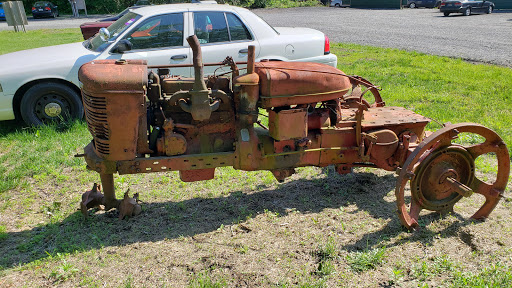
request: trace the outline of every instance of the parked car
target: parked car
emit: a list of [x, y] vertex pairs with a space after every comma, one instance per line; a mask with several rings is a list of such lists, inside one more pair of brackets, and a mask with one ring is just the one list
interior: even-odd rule
[[93, 36], [98, 32], [100, 28], [106, 28], [130, 11], [145, 6], [132, 6], [125, 9], [117, 15], [92, 22], [87, 22], [80, 25], [80, 27], [84, 40], [85, 40]]
[[59, 16], [58, 7], [51, 2], [45, 1], [37, 1], [32, 8], [32, 12], [33, 18], [50, 17], [51, 17], [55, 18]]
[[469, 16], [473, 13], [482, 13], [491, 14], [495, 7], [494, 3], [486, 0], [482, 1], [460, 0], [451, 0], [440, 4], [440, 12], [444, 13], [444, 16], [448, 16], [452, 13], [461, 13], [465, 16]]
[[342, 0], [332, 0], [330, 4], [331, 7], [342, 7], [343, 5]]
[[5, 13], [5, 12], [2, 6], [2, 4], [0, 1], [0, 20], [6, 21], [4, 20], [6, 20]]
[[[264, 59], [284, 61], [303, 61], [324, 63], [336, 67], [338, 58], [330, 52], [329, 38], [321, 32], [310, 28], [272, 27], [248, 9], [226, 5], [192, 4], [167, 4], [169, 5], [148, 6], [130, 11], [107, 28], [103, 28], [97, 35], [83, 42], [39, 48], [0, 55], [0, 120], [14, 119], [19, 114], [27, 124], [37, 125], [61, 118], [81, 118], [84, 112], [80, 97], [78, 70], [84, 63], [99, 59], [146, 59], [149, 65], [192, 64], [192, 52], [186, 40], [189, 35], [196, 35], [202, 47], [203, 60], [205, 63], [220, 62], [230, 55], [236, 62], [247, 61], [248, 45], [255, 45], [256, 62]], [[171, 74], [191, 77], [194, 73], [192, 67], [171, 68]], [[205, 75], [212, 75], [217, 67], [204, 67]]]
[[421, 7], [432, 8], [436, 7], [437, 0], [408, 0], [407, 3], [407, 7], [412, 8], [417, 8]]

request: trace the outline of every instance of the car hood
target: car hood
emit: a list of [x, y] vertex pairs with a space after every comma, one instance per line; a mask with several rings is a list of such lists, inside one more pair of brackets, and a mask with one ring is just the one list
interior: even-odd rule
[[51, 78], [68, 80], [78, 85], [78, 70], [80, 66], [96, 58], [99, 53], [88, 50], [83, 46], [81, 42], [66, 44], [26, 50], [0, 55], [0, 63], [2, 63], [0, 70], [0, 83], [2, 83], [4, 90], [12, 93], [25, 83], [42, 78]]
[[4, 68], [19, 70], [47, 65], [45, 68], [50, 69], [64, 65], [72, 65], [78, 62], [82, 64], [94, 59], [98, 54], [85, 48], [81, 41], [76, 43], [67, 44], [31, 49], [0, 55], [0, 62]]

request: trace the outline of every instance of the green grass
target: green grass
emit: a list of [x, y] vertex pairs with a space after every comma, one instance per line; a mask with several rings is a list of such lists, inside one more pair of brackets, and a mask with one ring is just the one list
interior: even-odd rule
[[208, 273], [204, 272], [195, 276], [190, 282], [189, 287], [192, 288], [218, 288], [227, 287], [227, 282], [223, 279], [217, 280], [213, 279], [211, 275]]
[[347, 255], [347, 261], [351, 269], [357, 272], [363, 272], [369, 270], [374, 269], [383, 263], [386, 256], [386, 247], [378, 248], [369, 250], [365, 249], [364, 251], [356, 252], [352, 252]]
[[25, 33], [21, 32], [7, 31], [0, 31], [0, 55], [21, 50], [29, 49], [48, 46], [84, 41], [79, 28], [70, 28], [68, 29], [52, 29], [30, 30]]
[[337, 257], [339, 253], [336, 241], [331, 235], [324, 244], [320, 245], [315, 252], [318, 259], [318, 264], [317, 269], [314, 274], [321, 277], [328, 276], [332, 274], [337, 270], [333, 262]]
[[510, 268], [505, 265], [499, 263], [491, 267], [482, 268], [484, 269], [481, 272], [477, 273], [466, 272], [462, 271], [456, 271], [454, 274], [452, 287], [456, 288], [479, 287], [491, 287], [495, 288], [502, 287], [510, 287], [512, 284], [512, 272]]
[[[460, 59], [454, 59], [392, 49], [387, 49], [350, 44], [333, 44], [330, 51], [338, 56], [338, 68], [347, 73], [359, 75], [382, 87], [381, 95], [388, 106], [399, 106], [411, 109], [417, 113], [444, 123], [475, 122], [486, 126], [496, 131], [505, 141], [508, 146], [512, 146], [512, 110], [512, 69], [493, 65], [469, 63]], [[430, 125], [431, 129], [438, 129], [439, 125]]]
[[425, 281], [429, 279], [434, 277], [439, 274], [453, 271], [457, 268], [450, 259], [446, 255], [441, 257], [434, 257], [433, 259], [426, 261], [422, 261], [413, 267], [412, 268], [412, 273], [415, 278], [421, 281]]
[[56, 125], [22, 129], [14, 124], [1, 125], [0, 130], [0, 164], [0, 194], [10, 189], [20, 186], [24, 186], [28, 177], [36, 181], [48, 181], [48, 178], [58, 182], [66, 180], [66, 176], [60, 175], [64, 168], [77, 168], [83, 166], [83, 159], [74, 157], [75, 154], [81, 153], [82, 148], [90, 139], [90, 135], [84, 122], [77, 122], [64, 127]]
[[6, 226], [4, 225], [0, 225], [0, 241], [6, 238], [7, 238]]

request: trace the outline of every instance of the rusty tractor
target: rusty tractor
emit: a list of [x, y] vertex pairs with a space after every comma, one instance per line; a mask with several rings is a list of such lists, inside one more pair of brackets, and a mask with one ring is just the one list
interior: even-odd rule
[[[237, 64], [229, 57], [222, 63], [202, 63], [200, 45], [194, 35], [187, 39], [193, 51], [194, 79], [171, 75], [173, 66], [147, 66], [144, 60], [99, 60], [83, 65], [79, 73], [88, 128], [94, 139], [83, 150], [88, 169], [99, 172], [104, 195], [97, 185], [84, 194], [80, 209], [86, 216], [90, 208], [103, 204], [106, 209], [118, 208], [121, 218], [138, 214], [141, 210], [136, 197], [130, 198], [127, 193], [122, 201], [115, 198], [113, 173], [125, 174], [178, 171], [182, 182], [214, 179], [215, 168], [229, 166], [246, 171], [270, 170], [279, 182], [293, 174], [296, 167], [333, 165], [339, 174], [351, 173], [353, 167], [373, 167], [397, 172], [396, 194], [398, 215], [403, 226], [410, 230], [418, 229], [418, 218], [422, 209], [443, 212], [450, 211], [461, 198], [477, 193], [485, 196], [485, 202], [471, 218], [482, 219], [489, 215], [503, 196], [507, 183], [510, 167], [509, 153], [503, 140], [493, 131], [476, 123], [445, 124], [443, 128], [429, 135], [424, 130], [430, 119], [403, 108], [386, 106], [376, 86], [359, 76], [350, 76], [335, 68], [316, 63], [265, 61], [255, 63], [254, 47], [249, 47], [248, 61], [245, 74], [241, 74]], [[495, 153], [498, 162], [496, 179], [487, 184], [475, 177], [475, 158], [486, 153]], [[455, 140], [459, 133], [474, 133], [486, 139], [482, 143], [471, 145], [457, 144]], [[228, 73], [204, 77], [202, 67], [215, 65], [228, 67]], [[406, 197], [404, 191], [409, 181], [412, 197]], [[268, 128], [258, 119], [263, 116], [268, 117]]]

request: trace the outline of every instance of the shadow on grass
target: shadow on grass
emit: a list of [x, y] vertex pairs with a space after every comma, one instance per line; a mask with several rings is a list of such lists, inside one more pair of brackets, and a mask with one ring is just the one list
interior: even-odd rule
[[[356, 204], [358, 210], [344, 213], [357, 213], [365, 210], [372, 218], [391, 219], [385, 227], [379, 231], [368, 233], [355, 243], [341, 248], [348, 250], [360, 250], [379, 243], [382, 239], [396, 236], [404, 231], [400, 224], [396, 215], [396, 204], [385, 200], [386, 195], [395, 188], [395, 176], [391, 174], [381, 176], [371, 173], [356, 173], [338, 176], [332, 168], [324, 168], [325, 177], [311, 180], [300, 179], [287, 182], [274, 189], [258, 188], [262, 192], [246, 193], [238, 190], [225, 197], [209, 198], [196, 198], [177, 202], [169, 201], [144, 204], [142, 215], [119, 222], [117, 211], [98, 213], [84, 220], [80, 212], [75, 212], [62, 221], [19, 232], [7, 233], [0, 242], [0, 265], [4, 269], [46, 258], [57, 253], [71, 253], [111, 246], [122, 246], [140, 242], [152, 242], [196, 235], [217, 230], [221, 226], [239, 223], [267, 211], [277, 212], [280, 217], [287, 215], [290, 211], [297, 211], [304, 214], [317, 213], [329, 208], [338, 208]], [[420, 238], [428, 242], [434, 240], [434, 235], [410, 234], [410, 238]]]
[[4, 137], [14, 133], [19, 133], [24, 131], [28, 131], [35, 134], [38, 130], [46, 128], [54, 130], [57, 132], [66, 132], [71, 129], [74, 125], [86, 123], [84, 120], [78, 120], [67, 122], [55, 122], [47, 124], [44, 128], [43, 127], [27, 126], [23, 121], [19, 120], [9, 120], [7, 121], [2, 121], [0, 128], [0, 137]]
[[16, 120], [10, 120], [8, 121], [2, 121], [1, 125], [0, 126], [0, 137], [4, 137], [8, 135], [9, 134], [19, 132], [23, 130], [24, 128], [20, 122]]

